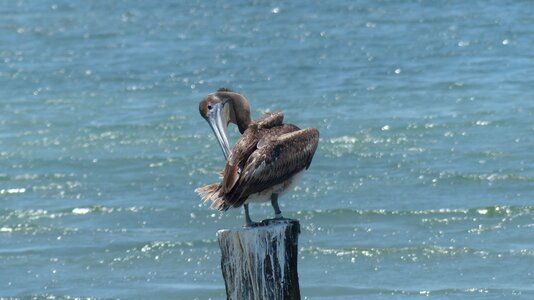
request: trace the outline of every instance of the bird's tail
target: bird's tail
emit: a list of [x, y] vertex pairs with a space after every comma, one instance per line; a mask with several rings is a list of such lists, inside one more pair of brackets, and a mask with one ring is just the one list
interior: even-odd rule
[[211, 201], [211, 208], [216, 209], [220, 211], [226, 211], [229, 207], [224, 200], [224, 194], [220, 192], [222, 188], [221, 184], [215, 183], [194, 189], [199, 194], [202, 199], [204, 203]]

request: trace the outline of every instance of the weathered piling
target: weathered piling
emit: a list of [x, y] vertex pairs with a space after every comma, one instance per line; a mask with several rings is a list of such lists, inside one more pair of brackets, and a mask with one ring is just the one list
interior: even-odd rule
[[221, 265], [226, 288], [227, 299], [300, 299], [300, 293], [297, 270], [298, 250], [298, 236], [300, 232], [300, 223], [296, 220], [284, 220], [270, 219], [262, 221], [260, 226], [231, 230], [226, 229], [218, 231], [218, 239], [222, 254]]

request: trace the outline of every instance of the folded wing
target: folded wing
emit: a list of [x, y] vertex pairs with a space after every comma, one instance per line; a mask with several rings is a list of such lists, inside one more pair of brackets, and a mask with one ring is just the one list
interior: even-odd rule
[[257, 142], [257, 148], [249, 157], [239, 174], [237, 179], [231, 178], [234, 183], [232, 191], [226, 190], [226, 202], [231, 206], [236, 207], [242, 205], [249, 195], [260, 192], [266, 189], [282, 183], [301, 171], [308, 168], [311, 162], [318, 145], [319, 133], [316, 129], [311, 128], [295, 131], [274, 137], [268, 136]]

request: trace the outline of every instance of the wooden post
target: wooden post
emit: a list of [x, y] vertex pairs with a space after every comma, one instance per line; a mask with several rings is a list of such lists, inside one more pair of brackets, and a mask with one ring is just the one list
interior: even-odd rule
[[227, 298], [232, 300], [245, 299], [300, 299], [300, 293], [297, 270], [298, 250], [298, 236], [300, 232], [300, 223], [296, 220], [283, 220], [269, 219], [261, 222], [261, 226], [231, 230], [224, 229], [218, 231], [218, 239], [222, 254], [221, 266], [226, 288]]

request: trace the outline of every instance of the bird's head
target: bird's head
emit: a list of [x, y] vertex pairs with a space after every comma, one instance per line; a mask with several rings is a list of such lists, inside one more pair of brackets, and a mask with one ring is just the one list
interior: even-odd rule
[[227, 127], [229, 123], [233, 123], [237, 125], [241, 133], [244, 132], [250, 123], [250, 107], [245, 97], [228, 89], [219, 89], [219, 90], [206, 96], [199, 104], [199, 110], [200, 114], [208, 123], [213, 131], [226, 159], [230, 153], [230, 149], [227, 137]]

